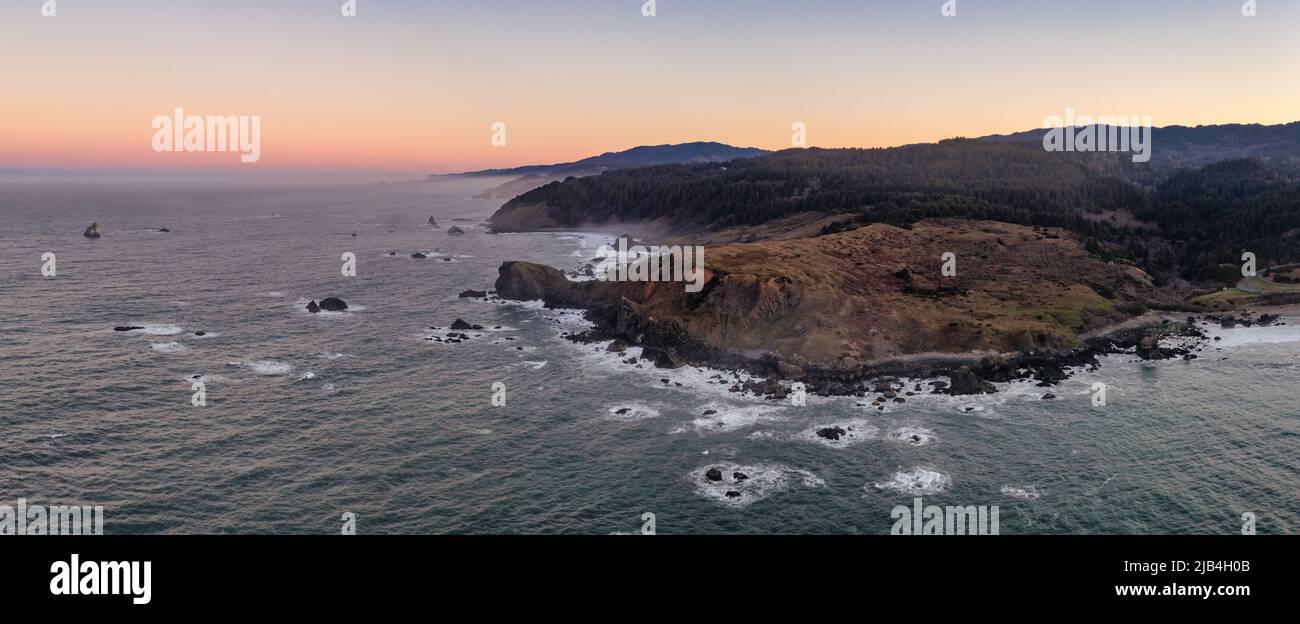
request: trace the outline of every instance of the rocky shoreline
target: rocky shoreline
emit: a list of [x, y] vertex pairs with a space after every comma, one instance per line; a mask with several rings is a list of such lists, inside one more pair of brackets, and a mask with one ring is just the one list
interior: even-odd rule
[[[1009, 353], [918, 354], [873, 361], [844, 359], [830, 366], [813, 364], [801, 358], [783, 358], [770, 352], [742, 353], [719, 348], [692, 337], [675, 322], [660, 320], [642, 313], [640, 306], [623, 297], [617, 304], [600, 303], [582, 296], [590, 283], [570, 282], [575, 289], [556, 293], [530, 280], [522, 284], [517, 273], [506, 265], [495, 287], [500, 297], [512, 300], [543, 300], [548, 308], [580, 308], [594, 328], [564, 337], [579, 343], [609, 343], [608, 351], [623, 352], [634, 345], [642, 348], [640, 359], [628, 358], [625, 363], [672, 369], [688, 365], [747, 374], [753, 380], [741, 381], [738, 374], [731, 391], [756, 394], [775, 401], [789, 397], [794, 383], [802, 383], [807, 392], [818, 395], [867, 397], [877, 393], [876, 406], [886, 401], [905, 402], [905, 397], [921, 392], [960, 395], [997, 392], [994, 382], [1033, 381], [1047, 389], [1071, 377], [1071, 369], [1096, 369], [1100, 355], [1132, 354], [1144, 360], [1193, 359], [1211, 342], [1200, 326], [1264, 326], [1280, 322], [1280, 317], [1270, 314], [1210, 315], [1174, 320], [1170, 311], [1134, 325], [1134, 319], [1097, 332], [1070, 349], [1038, 349]], [[931, 379], [947, 377], [948, 381], [933, 381], [927, 386], [904, 387], [902, 379]], [[1056, 398], [1047, 392], [1043, 399]]]

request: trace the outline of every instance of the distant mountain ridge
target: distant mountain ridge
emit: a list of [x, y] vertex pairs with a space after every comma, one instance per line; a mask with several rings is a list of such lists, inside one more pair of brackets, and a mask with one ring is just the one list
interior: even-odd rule
[[[1300, 121], [1276, 125], [1243, 124], [1203, 125], [1191, 127], [1178, 125], [1152, 128], [1152, 163], [1158, 168], [1165, 171], [1178, 168], [1197, 168], [1216, 162], [1240, 158], [1254, 158], [1300, 167]], [[977, 139], [982, 141], [1041, 142], [1046, 128], [1023, 131], [1005, 135], [990, 135]], [[1103, 125], [1098, 128], [1109, 128]]]
[[1300, 123], [1282, 125], [1174, 127], [1153, 129], [1151, 162], [1135, 164], [1127, 153], [1051, 152], [1044, 150], [1041, 130], [985, 139], [950, 139], [937, 143], [875, 149], [793, 149], [723, 165], [712, 163], [632, 168], [550, 183], [524, 193], [505, 203], [489, 220], [497, 232], [604, 227], [644, 223], [682, 235], [699, 235], [813, 217], [829, 220], [816, 226], [826, 236], [878, 223], [904, 227], [922, 220], [955, 218], [1070, 230], [1091, 253], [1132, 263], [1161, 278], [1216, 280], [1220, 266], [1238, 261], [1244, 248], [1275, 264], [1300, 261], [1300, 249], [1282, 235], [1300, 234]]
[[[736, 147], [716, 142], [691, 142], [691, 143], [642, 146], [616, 152], [610, 152], [572, 162], [540, 165], [531, 165], [512, 168], [492, 169], [445, 175], [476, 176], [512, 176], [535, 175], [545, 177], [576, 175], [589, 175], [611, 170], [669, 164], [712, 163], [729, 161], [739, 158], [750, 158], [771, 153], [767, 150], [745, 147]], [[436, 179], [442, 175], [430, 175], [427, 179]]]

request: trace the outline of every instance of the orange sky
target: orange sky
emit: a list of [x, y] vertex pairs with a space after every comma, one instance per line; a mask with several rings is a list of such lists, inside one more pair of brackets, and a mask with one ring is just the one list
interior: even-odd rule
[[[571, 160], [636, 145], [708, 140], [773, 149], [789, 147], [791, 122], [804, 121], [812, 146], [883, 146], [1029, 129], [1070, 106], [1081, 114], [1150, 115], [1156, 125], [1240, 122], [1281, 123], [1300, 119], [1300, 3], [1262, 3], [1258, 17], [1244, 19], [1235, 0], [1155, 0], [1134, 4], [1097, 0], [1092, 15], [1073, 2], [1007, 0], [999, 4], [960, 0], [957, 18], [939, 16], [939, 1], [661, 2], [653, 19], [640, 16], [639, 3], [588, 0], [444, 2], [361, 0], [358, 17], [342, 17], [334, 0], [187, 2], [124, 0], [114, 3], [60, 0], [56, 18], [41, 17], [39, 0], [0, 6], [0, 53], [4, 54], [0, 125], [0, 168], [88, 168], [119, 167], [307, 169], [422, 173]], [[242, 166], [237, 154], [153, 152], [150, 121], [179, 107], [195, 115], [261, 115], [262, 160]], [[507, 147], [490, 145], [490, 125], [499, 120], [508, 125]]]

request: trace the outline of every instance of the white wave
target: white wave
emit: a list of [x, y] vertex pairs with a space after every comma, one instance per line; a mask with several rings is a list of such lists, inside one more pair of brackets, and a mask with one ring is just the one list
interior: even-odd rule
[[714, 413], [693, 419], [689, 426], [684, 425], [673, 429], [671, 433], [682, 433], [693, 428], [699, 434], [718, 433], [728, 433], [756, 425], [784, 421], [787, 417], [787, 408], [768, 405], [749, 405], [741, 406], [726, 404], [710, 404], [705, 411], [713, 411]]
[[[811, 488], [824, 486], [825, 482], [813, 473], [776, 464], [744, 465], [729, 463], [705, 465], [691, 472], [688, 477], [694, 485], [697, 494], [725, 506], [737, 508], [742, 508], [788, 489], [795, 484]], [[717, 468], [721, 474], [721, 481], [711, 481], [707, 475], [710, 468]]]
[[143, 326], [139, 329], [132, 330], [126, 333], [142, 335], [148, 335], [161, 336], [176, 335], [182, 333], [183, 329], [179, 326], [172, 324], [149, 324]]
[[1040, 498], [1040, 493], [1035, 486], [1031, 485], [1021, 486], [1004, 485], [1000, 490], [1002, 494], [1010, 497], [1025, 500], [1034, 500]]
[[[1300, 342], [1300, 325], [1292, 325], [1292, 318], [1283, 318], [1287, 325], [1272, 325], [1264, 327], [1248, 327], [1240, 326], [1229, 329], [1214, 327], [1207, 328], [1206, 334], [1210, 337], [1210, 346], [1226, 349], [1258, 344], [1280, 344], [1296, 342]], [[1214, 336], [1221, 339], [1217, 341], [1213, 341]]]
[[248, 368], [258, 375], [281, 375], [289, 373], [293, 368], [290, 364], [273, 360], [259, 360], [261, 361], [244, 362], [242, 365]]
[[949, 487], [951, 480], [947, 475], [926, 467], [916, 467], [908, 471], [898, 470], [890, 479], [872, 484], [875, 489], [887, 489], [908, 495], [927, 495], [941, 493]]
[[914, 446], [922, 446], [928, 444], [934, 440], [934, 433], [932, 430], [917, 426], [903, 426], [890, 430], [886, 438], [902, 443]]
[[185, 351], [186, 347], [179, 342], [171, 341], [172, 342], [155, 343], [151, 343], [150, 346], [152, 350], [162, 353], [179, 353]]
[[635, 421], [660, 417], [660, 411], [653, 407], [637, 403], [628, 403], [614, 406], [607, 409], [608, 414], [614, 418], [621, 420]]
[[219, 375], [195, 374], [184, 378], [184, 381], [190, 383], [198, 381], [206, 383], [223, 382], [227, 381], [226, 377]]
[[318, 358], [326, 360], [333, 360], [345, 357], [346, 354], [339, 352], [324, 352], [320, 354], [319, 353]]
[[522, 363], [528, 366], [534, 370], [539, 370], [547, 365], [548, 361], [544, 360], [540, 361], [527, 361], [527, 360]]
[[[794, 438], [801, 441], [817, 443], [827, 447], [841, 449], [876, 438], [879, 432], [878, 428], [871, 424], [866, 419], [852, 419], [840, 422], [814, 425], [796, 434]], [[842, 431], [838, 439], [834, 440], [818, 435], [818, 431], [836, 428]]]

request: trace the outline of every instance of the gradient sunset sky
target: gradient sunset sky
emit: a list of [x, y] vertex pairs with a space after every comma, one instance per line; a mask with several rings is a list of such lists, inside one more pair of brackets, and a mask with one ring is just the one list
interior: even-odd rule
[[[1031, 129], [1071, 106], [1081, 114], [1150, 115], [1155, 125], [1245, 122], [1282, 123], [1300, 120], [1300, 1], [1258, 0], [1256, 18], [1242, 17], [1243, 0], [957, 0], [957, 17], [940, 16], [941, 0], [658, 0], [656, 17], [641, 16], [642, 0], [358, 0], [358, 17], [341, 16], [342, 0], [57, 0], [57, 18], [41, 17], [42, 0], [4, 0], [1, 6], [0, 170], [92, 170], [174, 168], [351, 171], [397, 176], [570, 160], [638, 145], [708, 140], [773, 149], [790, 147], [790, 124], [804, 121], [813, 147], [886, 146]], [[180, 107], [195, 115], [261, 115], [262, 161], [242, 166], [235, 154], [154, 153], [150, 120]], [[508, 147], [490, 145], [490, 125], [498, 120], [508, 124]]]

